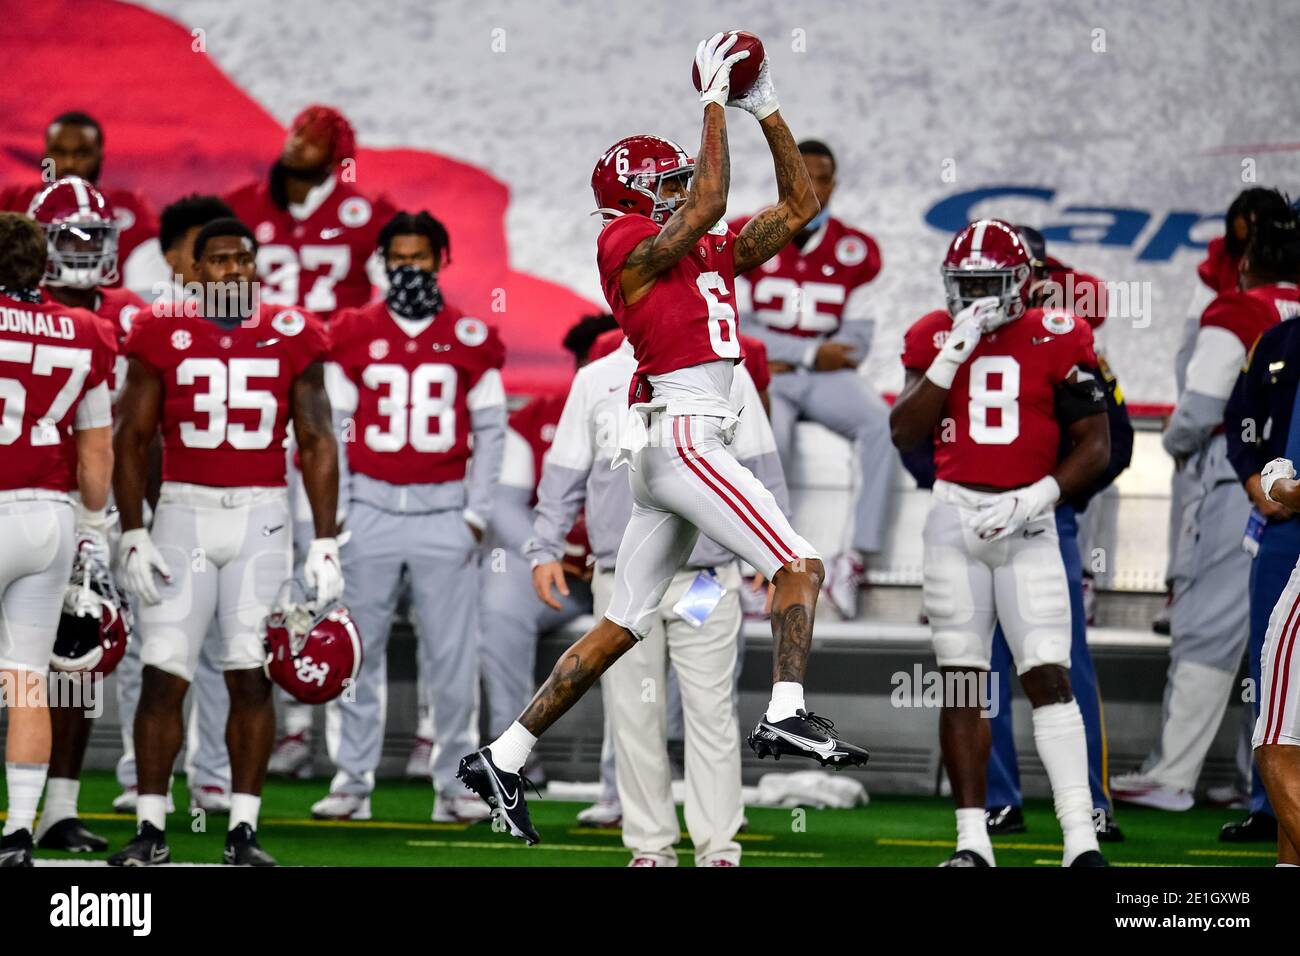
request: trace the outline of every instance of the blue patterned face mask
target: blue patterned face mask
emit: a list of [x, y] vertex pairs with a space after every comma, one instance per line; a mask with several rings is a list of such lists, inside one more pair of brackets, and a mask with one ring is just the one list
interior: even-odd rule
[[815, 232], [823, 226], [830, 217], [829, 203], [821, 208], [820, 212], [804, 227], [804, 232], [811, 233]]
[[436, 315], [443, 309], [443, 297], [439, 287], [437, 274], [411, 265], [403, 265], [386, 271], [389, 284], [386, 300], [388, 307], [396, 314], [407, 319], [425, 319]]

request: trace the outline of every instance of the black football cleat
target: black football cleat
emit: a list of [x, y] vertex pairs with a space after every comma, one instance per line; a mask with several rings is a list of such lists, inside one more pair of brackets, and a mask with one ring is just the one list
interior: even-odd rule
[[1101, 853], [1095, 850], [1090, 850], [1082, 853], [1073, 860], [1070, 864], [1070, 868], [1079, 867], [1109, 867], [1110, 865]]
[[1026, 826], [1021, 806], [1007, 805], [986, 810], [986, 822], [987, 832], [991, 835], [1002, 835], [1026, 832]]
[[1218, 838], [1222, 842], [1263, 842], [1268, 843], [1277, 842], [1278, 826], [1276, 818], [1261, 811], [1253, 811], [1242, 821], [1223, 824]]
[[23, 828], [0, 838], [0, 868], [29, 868], [34, 866], [32, 855], [33, 843], [31, 832]]
[[142, 822], [135, 838], [122, 849], [108, 858], [107, 864], [111, 866], [132, 867], [139, 867], [164, 864], [170, 862], [170, 850], [166, 842], [164, 832], [148, 822]]
[[461, 759], [457, 775], [467, 788], [474, 792], [492, 808], [496, 819], [502, 821], [513, 836], [525, 840], [530, 846], [539, 843], [541, 838], [530, 821], [524, 790], [528, 782], [521, 774], [503, 772], [492, 761], [489, 749], [485, 747]]
[[982, 856], [973, 850], [958, 850], [944, 862], [939, 864], [940, 868], [946, 867], [969, 868], [990, 868], [992, 864]]
[[97, 853], [108, 849], [108, 841], [88, 830], [77, 817], [60, 820], [43, 833], [37, 842], [37, 846], [43, 849], [58, 850], [77, 853]]
[[259, 846], [254, 829], [246, 821], [228, 831], [223, 856], [223, 863], [227, 865], [240, 866], [271, 867], [277, 866], [277, 861]]
[[1094, 824], [1097, 840], [1103, 843], [1118, 843], [1124, 841], [1124, 834], [1115, 822], [1113, 814], [1109, 811], [1094, 809]]
[[815, 759], [823, 766], [830, 766], [837, 770], [847, 766], [861, 766], [867, 763], [870, 755], [867, 751], [841, 740], [835, 735], [833, 721], [800, 709], [793, 717], [771, 723], [764, 715], [746, 740], [759, 758], [771, 756], [779, 760], [782, 755], [794, 755]]

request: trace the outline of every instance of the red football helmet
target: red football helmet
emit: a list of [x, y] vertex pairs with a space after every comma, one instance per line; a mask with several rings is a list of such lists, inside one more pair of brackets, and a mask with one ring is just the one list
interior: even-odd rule
[[999, 219], [982, 219], [970, 223], [957, 234], [950, 245], [941, 268], [950, 315], [954, 316], [978, 299], [993, 296], [1000, 301], [1000, 319], [993, 327], [1009, 322], [1023, 314], [1028, 305], [1033, 267], [1033, 260], [1020, 235], [1011, 224]]
[[74, 561], [72, 578], [65, 593], [63, 608], [51, 657], [51, 666], [54, 670], [69, 672], [94, 672], [106, 677], [118, 666], [125, 654], [133, 629], [133, 619], [126, 599], [117, 587], [104, 563], [83, 549]]
[[683, 201], [682, 197], [666, 198], [661, 195], [663, 183], [679, 178], [688, 189], [695, 163], [680, 146], [666, 139], [650, 135], [634, 135], [618, 141], [603, 154], [593, 171], [591, 183], [599, 213], [609, 218], [630, 213], [643, 215], [662, 225]]
[[338, 697], [357, 678], [363, 659], [360, 636], [348, 610], [338, 601], [319, 609], [306, 598], [305, 590], [299, 582], [292, 580], [281, 589], [280, 595], [263, 625], [263, 641], [267, 654], [266, 671], [269, 678], [302, 703], [323, 704]]
[[93, 288], [114, 282], [118, 279], [118, 241], [119, 227], [105, 198], [92, 184], [78, 177], [69, 176], [52, 183], [34, 197], [27, 212], [46, 233], [48, 253], [44, 284], [83, 288]]

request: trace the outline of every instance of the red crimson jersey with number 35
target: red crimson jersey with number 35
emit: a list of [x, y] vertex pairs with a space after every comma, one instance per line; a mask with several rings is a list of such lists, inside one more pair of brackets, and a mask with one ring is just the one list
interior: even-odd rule
[[[1065, 311], [1030, 309], [1023, 316], [985, 335], [955, 376], [935, 438], [936, 475], [940, 480], [1005, 488], [1022, 487], [1051, 474], [1057, 464], [1061, 430], [1056, 411], [1056, 393], [1076, 367], [1094, 376], [1097, 363], [1090, 325]], [[939, 352], [953, 324], [948, 312], [936, 309], [919, 320], [906, 332], [902, 359], [905, 367], [923, 374]]]
[[611, 220], [599, 235], [597, 259], [602, 285], [613, 315], [631, 342], [638, 362], [637, 377], [664, 374], [680, 369], [723, 359], [740, 360], [741, 352], [736, 319], [734, 289], [734, 236], [722, 222], [699, 239], [689, 254], [657, 277], [649, 293], [630, 306], [624, 300], [621, 287], [622, 268], [633, 249], [644, 240], [659, 233], [661, 227], [645, 216], [629, 214]]
[[337, 313], [331, 324], [332, 358], [357, 390], [356, 409], [347, 448], [349, 465], [353, 471], [390, 484], [421, 484], [463, 480], [470, 455], [471, 414], [476, 408], [505, 403], [499, 372], [504, 363], [505, 350], [497, 331], [480, 319], [466, 316], [449, 304], [419, 334], [411, 336], [391, 317], [386, 302], [377, 302], [364, 308]]
[[285, 442], [290, 415], [292, 383], [312, 364], [327, 358], [328, 342], [322, 322], [306, 311], [262, 303], [253, 319], [228, 327], [199, 316], [138, 314], [124, 346], [124, 353], [154, 370], [163, 380], [162, 436], [164, 480], [223, 487], [285, 485]]
[[76, 487], [76, 441], [73, 429], [76, 409], [86, 392], [110, 378], [117, 345], [107, 325], [92, 313], [47, 302], [32, 304], [0, 294], [0, 462], [0, 490], [35, 489], [70, 491]]

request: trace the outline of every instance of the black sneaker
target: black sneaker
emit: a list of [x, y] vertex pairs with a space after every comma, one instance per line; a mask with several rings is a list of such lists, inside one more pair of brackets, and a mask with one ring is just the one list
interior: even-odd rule
[[1022, 833], [1027, 831], [1022, 808], [1014, 805], [1007, 805], [986, 810], [986, 822], [987, 832], [991, 835], [1000, 835]]
[[0, 868], [28, 868], [34, 866], [32, 856], [33, 842], [31, 832], [23, 828], [0, 838]]
[[541, 838], [530, 821], [524, 790], [528, 782], [522, 775], [501, 770], [493, 763], [488, 747], [483, 748], [462, 758], [456, 777], [487, 803], [494, 811], [497, 819], [503, 821], [512, 835], [526, 841], [530, 846], [539, 843]]
[[833, 721], [800, 709], [795, 716], [772, 723], [764, 716], [747, 738], [748, 744], [761, 759], [769, 755], [779, 760], [782, 753], [812, 758], [825, 766], [841, 769], [846, 766], [860, 766], [868, 763], [869, 755], [867, 751], [835, 737]]
[[37, 843], [40, 848], [78, 853], [96, 853], [108, 849], [108, 841], [88, 830], [78, 818], [65, 818], [52, 825], [42, 834]]
[[1100, 852], [1096, 850], [1088, 850], [1076, 857], [1070, 865], [1071, 868], [1078, 867], [1109, 867], [1110, 865]]
[[1243, 821], [1224, 824], [1219, 832], [1219, 841], [1224, 842], [1262, 842], [1269, 843], [1276, 842], [1278, 834], [1278, 826], [1276, 818], [1261, 811], [1252, 811]]
[[1116, 823], [1113, 815], [1109, 810], [1094, 809], [1093, 813], [1096, 836], [1099, 842], [1115, 843], [1124, 842], [1124, 835]]
[[223, 864], [241, 866], [272, 867], [277, 865], [276, 860], [260, 847], [254, 830], [251, 825], [245, 822], [228, 831], [223, 856]]
[[992, 864], [982, 856], [973, 850], [958, 850], [938, 867], [979, 868], [989, 868]]
[[142, 822], [135, 838], [122, 849], [108, 858], [107, 864], [111, 866], [147, 866], [163, 864], [170, 862], [170, 850], [166, 843], [164, 832], [148, 822]]

